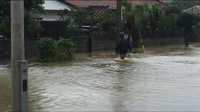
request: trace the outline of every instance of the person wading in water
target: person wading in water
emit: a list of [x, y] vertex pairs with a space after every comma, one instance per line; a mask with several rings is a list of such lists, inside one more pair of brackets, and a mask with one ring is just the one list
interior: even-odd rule
[[127, 54], [131, 49], [131, 43], [129, 37], [128, 32], [126, 29], [125, 32], [120, 33], [120, 38], [117, 46], [117, 50], [120, 55], [120, 58], [123, 59], [127, 56]]

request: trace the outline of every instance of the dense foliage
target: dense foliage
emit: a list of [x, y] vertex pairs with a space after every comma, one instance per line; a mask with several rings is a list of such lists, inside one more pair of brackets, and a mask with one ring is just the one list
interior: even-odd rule
[[71, 60], [73, 57], [73, 49], [74, 45], [72, 41], [68, 39], [61, 39], [57, 41], [56, 42], [56, 60], [58, 61]]
[[55, 53], [56, 55], [55, 50], [56, 48], [55, 41], [51, 39], [43, 39], [39, 41], [38, 44], [40, 59], [40, 61], [45, 62], [54, 61], [55, 59]]
[[127, 22], [132, 25], [133, 29], [135, 29], [135, 31], [142, 33], [143, 36], [148, 36], [153, 37], [162, 35], [163, 36], [169, 36], [173, 34], [175, 34], [177, 26], [176, 27], [177, 16], [179, 15], [177, 15], [172, 12], [167, 8], [165, 9], [161, 9], [161, 7], [157, 5], [150, 6], [144, 5], [144, 6], [142, 5], [138, 6], [132, 7], [130, 11], [126, 13]]
[[10, 13], [9, 2], [5, 0], [0, 0], [0, 33], [4, 35], [8, 36], [10, 28], [9, 22], [10, 18], [9, 15]]
[[200, 5], [200, 0], [172, 0], [171, 5], [178, 7], [180, 9], [184, 9], [189, 8], [196, 5]]
[[39, 41], [37, 45], [38, 45], [39, 50], [40, 60], [42, 62], [49, 62], [64, 61], [73, 59], [73, 48], [74, 46], [71, 40], [67, 39], [54, 40], [49, 38], [44, 38]]
[[[124, 9], [125, 7], [125, 13], [124, 15], [126, 19], [125, 20], [126, 25], [124, 26], [128, 27], [131, 34], [136, 48], [137, 47], [139, 46], [141, 42], [139, 41], [143, 38], [154, 38], [175, 37], [180, 37], [184, 36], [186, 39], [186, 37], [191, 38], [195, 36], [194, 34], [198, 34], [199, 24], [198, 26], [199, 21], [199, 17], [196, 16], [191, 14], [183, 13], [183, 9], [191, 7], [200, 3], [199, 1], [189, 1], [173, 0], [172, 2], [167, 5], [163, 6], [159, 5], [141, 5], [131, 6], [126, 0], [123, 4]], [[190, 2], [192, 3], [187, 3]], [[185, 35], [187, 34], [188, 36]]]
[[[25, 8], [25, 30], [26, 34], [30, 36], [31, 35], [36, 31], [39, 29], [39, 24], [34, 20], [32, 18], [30, 13], [33, 12], [38, 12], [43, 10], [42, 6], [43, 0], [24, 0]], [[10, 36], [10, 1], [8, 0], [0, 0], [0, 33], [1, 33], [5, 36], [9, 38]]]
[[106, 10], [106, 9], [102, 11], [99, 15], [98, 10], [84, 9], [78, 9], [73, 12], [72, 13], [72, 18], [75, 24], [79, 26], [79, 27], [83, 25], [96, 26], [101, 29], [107, 31], [113, 31], [116, 27], [116, 18], [115, 13], [114, 11]]
[[180, 14], [180, 15], [177, 22], [178, 26], [183, 30], [183, 33], [185, 38], [185, 42], [188, 42], [194, 40], [197, 35], [195, 34], [198, 34], [196, 33], [200, 31], [198, 27], [199, 27], [199, 23], [198, 25], [200, 19], [197, 16], [185, 13], [184, 13]]

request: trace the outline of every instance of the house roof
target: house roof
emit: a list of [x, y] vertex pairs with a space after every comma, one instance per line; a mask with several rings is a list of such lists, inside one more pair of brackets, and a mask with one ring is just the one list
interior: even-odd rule
[[195, 15], [200, 16], [200, 6], [198, 5], [191, 7], [182, 11], [185, 13], [187, 13]]
[[71, 10], [70, 6], [57, 0], [45, 0], [43, 6], [45, 10], [66, 10], [71, 11]]
[[[116, 9], [117, 5], [117, 0], [65, 0], [66, 2], [67, 3], [68, 3], [77, 7], [86, 8], [86, 7], [95, 6], [107, 6], [111, 9]], [[163, 2], [160, 2], [164, 0], [129, 0], [127, 1], [133, 5], [148, 4], [157, 4], [161, 3]]]

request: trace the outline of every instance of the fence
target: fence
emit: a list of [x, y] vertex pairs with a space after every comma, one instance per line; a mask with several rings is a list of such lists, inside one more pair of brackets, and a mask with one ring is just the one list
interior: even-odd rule
[[[90, 34], [92, 42], [91, 43], [92, 51], [101, 51], [114, 50], [115, 48], [116, 39], [116, 35], [114, 34], [109, 33], [107, 32], [100, 31], [98, 32], [93, 32]], [[86, 35], [82, 35], [71, 37], [71, 38], [73, 41], [75, 45], [75, 48], [76, 52], [87, 52], [89, 48], [88, 49], [89, 39], [89, 35], [85, 34]]]

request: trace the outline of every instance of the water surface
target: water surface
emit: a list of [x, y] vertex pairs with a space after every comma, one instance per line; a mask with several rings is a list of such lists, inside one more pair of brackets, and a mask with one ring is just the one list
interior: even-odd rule
[[[71, 64], [50, 66], [33, 66], [29, 68], [29, 94], [30, 110], [33, 112], [67, 112], [92, 111], [90, 112], [98, 111], [119, 112], [126, 111], [124, 112], [143, 111], [200, 111], [200, 74], [200, 47], [192, 47], [188, 49], [185, 49], [179, 46], [172, 47], [154, 48], [149, 49], [143, 54], [132, 54], [128, 60], [124, 61], [120, 61], [114, 57], [92, 58], [85, 61], [75, 62]], [[5, 67], [0, 67], [0, 111], [3, 112], [8, 110], [10, 106], [10, 95], [8, 69]]]

